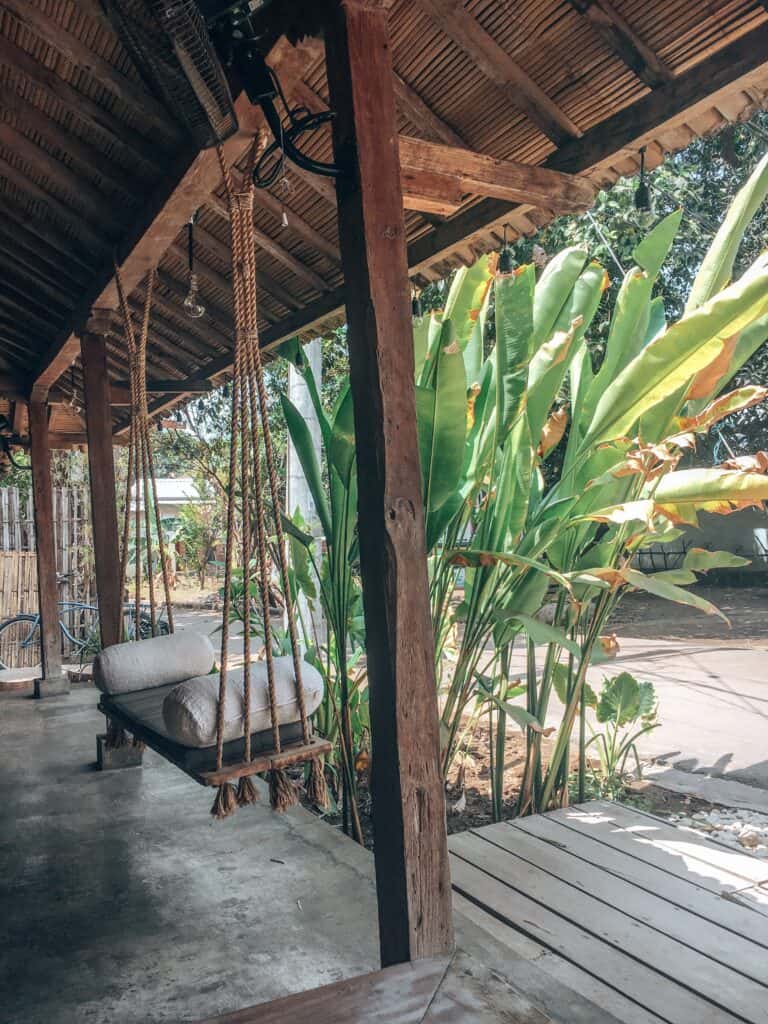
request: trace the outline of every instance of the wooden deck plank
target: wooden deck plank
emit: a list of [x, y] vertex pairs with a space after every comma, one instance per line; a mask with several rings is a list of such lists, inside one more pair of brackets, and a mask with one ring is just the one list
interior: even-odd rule
[[[451, 837], [452, 864], [454, 885], [462, 893], [561, 954], [653, 1012], [675, 1024], [706, 1021], [710, 1024], [748, 1019], [756, 1024], [764, 1023], [764, 998], [756, 1007], [746, 1000], [747, 1017], [735, 1017], [722, 1002], [731, 1000], [734, 980], [742, 987], [742, 978], [712, 962], [710, 974], [720, 973], [720, 987], [712, 986], [710, 978], [701, 978], [701, 960], [691, 950], [577, 890], [477, 836], [465, 833]], [[697, 994], [700, 986], [707, 987], [707, 996]], [[675, 979], [664, 972], [673, 970]]]
[[[693, 878], [680, 878], [655, 865], [639, 860], [629, 853], [598, 841], [596, 837], [568, 827], [551, 814], [531, 816], [511, 822], [507, 826], [535, 835], [600, 869], [627, 880], [645, 891], [656, 894], [675, 906], [683, 908], [768, 949], [768, 921], [758, 914], [745, 914], [742, 907], [734, 904], [730, 898], [723, 898], [719, 885], [702, 885], [700, 875]], [[747, 888], [740, 895], [752, 892]]]
[[470, 1020], [475, 1024], [552, 1024], [552, 1020], [494, 972], [466, 952], [458, 951], [450, 957], [429, 958], [406, 963], [209, 1019], [200, 1024], [294, 1024], [298, 1020], [310, 1019], [313, 1024], [414, 1024], [462, 1024]]
[[[710, 959], [728, 970], [731, 984], [737, 985], [742, 993], [751, 992], [752, 998], [761, 1001], [768, 998], [768, 957], [766, 949], [712, 922], [705, 922], [699, 916], [669, 902], [650, 891], [637, 887], [632, 880], [622, 879], [572, 855], [567, 851], [521, 829], [503, 823], [483, 828], [479, 833], [482, 838], [599, 901], [671, 939], [676, 940], [703, 957]], [[742, 986], [734, 970], [744, 976]]]
[[671, 873], [703, 885], [709, 880], [719, 880], [722, 886], [721, 891], [737, 891], [768, 880], [768, 863], [706, 839], [693, 832], [679, 829], [649, 815], [636, 815], [633, 810], [613, 804], [595, 802], [588, 805], [566, 808], [550, 813], [553, 818], [611, 845], [629, 852], [639, 859], [663, 868]]
[[[550, 1005], [558, 989], [578, 994], [595, 1007], [589, 1016], [589, 1024], [600, 1024], [602, 1018], [597, 1015], [603, 1010], [607, 1020], [630, 1024], [663, 1024], [662, 1018], [642, 1007], [571, 962], [499, 918], [492, 915], [456, 890], [454, 896], [454, 909], [511, 953], [514, 958], [531, 962], [543, 973], [547, 980], [546, 991], [540, 998], [544, 1008], [558, 1020], [562, 1012], [561, 1007]], [[575, 1021], [574, 1002], [571, 998], [566, 1019]], [[473, 940], [472, 948], [477, 955], [477, 940]], [[548, 983], [551, 978], [559, 985]]]

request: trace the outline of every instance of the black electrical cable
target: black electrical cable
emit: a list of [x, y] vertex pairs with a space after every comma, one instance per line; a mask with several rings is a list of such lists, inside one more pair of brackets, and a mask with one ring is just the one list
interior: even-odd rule
[[275, 92], [286, 112], [286, 117], [281, 120], [273, 99], [263, 94], [259, 99], [265, 118], [274, 138], [273, 142], [264, 152], [255, 166], [253, 174], [254, 185], [264, 189], [275, 183], [281, 172], [283, 164], [283, 154], [304, 170], [326, 177], [338, 177], [341, 172], [337, 165], [316, 160], [308, 156], [299, 149], [297, 143], [302, 136], [314, 133], [331, 122], [335, 115], [331, 110], [313, 113], [303, 106], [289, 107], [278, 78], [271, 67], [269, 73], [275, 88]]

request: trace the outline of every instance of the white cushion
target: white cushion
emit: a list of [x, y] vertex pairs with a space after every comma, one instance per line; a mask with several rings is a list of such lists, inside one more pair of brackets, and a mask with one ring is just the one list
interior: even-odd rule
[[93, 669], [94, 682], [101, 691], [110, 694], [133, 692], [176, 683], [210, 672], [214, 666], [215, 658], [213, 647], [208, 636], [184, 630], [174, 634], [111, 646], [101, 651], [94, 660]]
[[[185, 680], [168, 693], [163, 703], [163, 718], [167, 732], [174, 741], [186, 747], [208, 747], [216, 744], [216, 727], [219, 690], [219, 673]], [[300, 714], [296, 698], [295, 681], [292, 656], [274, 658], [275, 691], [279, 725], [300, 721]], [[243, 735], [244, 689], [244, 666], [228, 669], [224, 708], [224, 741], [236, 740]], [[253, 661], [251, 665], [250, 716], [250, 728], [252, 733], [271, 729], [266, 663]], [[324, 690], [322, 676], [315, 668], [303, 661], [302, 672], [306, 711], [308, 715], [315, 711], [321, 702]]]

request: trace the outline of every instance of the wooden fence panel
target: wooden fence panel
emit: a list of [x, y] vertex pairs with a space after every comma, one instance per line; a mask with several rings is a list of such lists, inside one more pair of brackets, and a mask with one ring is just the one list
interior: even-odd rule
[[[0, 488], [0, 624], [19, 613], [38, 614], [34, 520], [31, 494], [23, 498], [16, 487]], [[86, 487], [63, 488], [58, 486], [54, 491], [54, 531], [57, 572], [64, 576], [59, 585], [59, 601], [95, 604], [89, 499]], [[0, 662], [11, 667], [26, 667], [38, 664], [40, 659], [39, 645], [35, 643], [22, 649], [23, 627], [0, 633]], [[84, 617], [92, 625], [94, 615], [86, 615], [77, 609], [62, 608], [61, 619], [73, 635], [77, 635], [78, 623], [82, 630]], [[63, 652], [64, 656], [73, 654], [72, 644], [64, 643]]]

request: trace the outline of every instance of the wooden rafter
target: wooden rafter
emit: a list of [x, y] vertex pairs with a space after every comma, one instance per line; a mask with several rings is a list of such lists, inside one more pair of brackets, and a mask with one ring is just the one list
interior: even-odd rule
[[[183, 153], [163, 180], [119, 247], [119, 259], [125, 288], [129, 293], [147, 272], [174, 243], [179, 231], [197, 209], [204, 205], [220, 184], [221, 175], [215, 151], [205, 150], [191, 157]], [[108, 269], [97, 277], [79, 305], [71, 324], [49, 347], [35, 371], [35, 395], [45, 395], [62, 371], [76, 358], [79, 349], [78, 324], [88, 318], [92, 309], [116, 309], [118, 304], [114, 274]], [[276, 45], [270, 55], [270, 62], [277, 71], [288, 94], [304, 69], [318, 53], [317, 42], [310, 40], [294, 48], [283, 38]], [[235, 104], [240, 130], [224, 144], [225, 157], [231, 165], [244, 153], [263, 124], [263, 116], [242, 93]]]
[[167, 110], [142, 86], [124, 75], [111, 64], [36, 5], [35, 0], [2, 0], [2, 7], [41, 40], [72, 63], [75, 67], [86, 72], [100, 84], [129, 105], [138, 107], [148, 127], [154, 131], [159, 130], [164, 137], [177, 142], [180, 138], [179, 129], [169, 116]]
[[0, 155], [0, 177], [4, 177], [16, 188], [31, 201], [43, 203], [53, 214], [56, 221], [62, 225], [72, 234], [73, 240], [81, 245], [85, 243], [97, 253], [103, 254], [109, 249], [106, 240], [93, 228], [77, 217], [72, 209], [58, 197], [50, 193]]
[[398, 108], [403, 116], [434, 141], [438, 141], [450, 145], [467, 148], [466, 141], [454, 128], [439, 116], [435, 112], [417, 92], [396, 72], [393, 77], [395, 96]]
[[549, 138], [558, 145], [567, 139], [581, 135], [579, 128], [551, 98], [536, 84], [519, 64], [499, 46], [495, 40], [464, 7], [462, 0], [415, 0], [438, 27], [463, 50], [486, 77], [504, 91], [511, 103], [524, 112], [533, 123]]
[[12, 69], [14, 73], [21, 75], [54, 102], [60, 103], [76, 118], [86, 123], [125, 153], [128, 161], [134, 160], [137, 156], [155, 171], [159, 171], [163, 163], [162, 154], [154, 142], [121, 120], [115, 115], [72, 86], [54, 71], [46, 67], [25, 50], [4, 37], [0, 36], [0, 63]]
[[[545, 166], [570, 173], [585, 173], [631, 146], [633, 150], [651, 139], [651, 132], [659, 131], [693, 109], [716, 105], [720, 91], [730, 91], [737, 85], [746, 90], [764, 74], [765, 56], [768, 51], [768, 24], [764, 24], [677, 77], [674, 82], [656, 89], [551, 156]], [[411, 243], [408, 249], [409, 266], [412, 274], [428, 267], [453, 251], [456, 245], [516, 216], [527, 217], [526, 207], [496, 199], [485, 199]], [[262, 348], [269, 350], [288, 338], [299, 335], [343, 311], [344, 292], [343, 285], [262, 332], [260, 338]], [[213, 359], [197, 371], [198, 375], [213, 377], [231, 371], [231, 353]], [[152, 405], [153, 414], [161, 412], [174, 403], [158, 398]]]
[[642, 40], [623, 16], [609, 0], [569, 0], [572, 6], [590, 22], [596, 31], [619, 57], [644, 83], [653, 88], [670, 81], [674, 77], [672, 69]]

